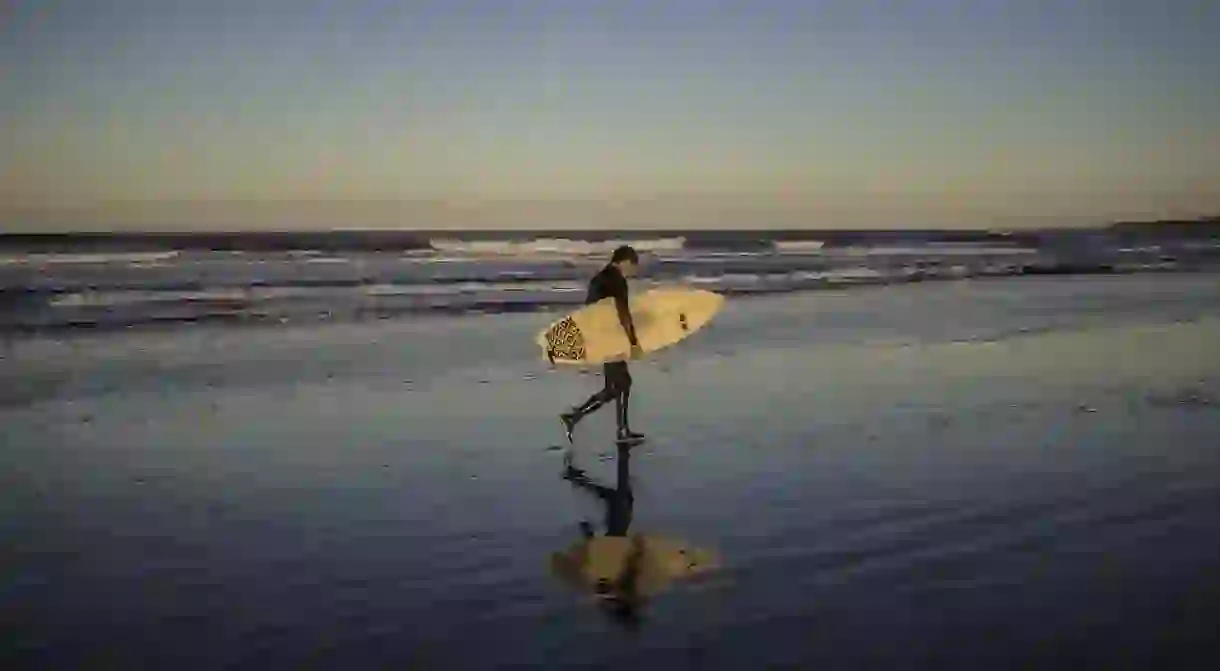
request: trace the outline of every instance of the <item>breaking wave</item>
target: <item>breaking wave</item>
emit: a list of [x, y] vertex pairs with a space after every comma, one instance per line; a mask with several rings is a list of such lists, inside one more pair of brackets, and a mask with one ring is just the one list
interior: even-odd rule
[[637, 285], [688, 283], [736, 296], [953, 279], [1027, 275], [1206, 270], [1220, 270], [1220, 250], [1213, 244], [1180, 245], [1040, 246], [888, 235], [872, 243], [844, 234], [829, 242], [796, 236], [778, 239], [737, 231], [704, 231], [680, 235], [579, 237], [563, 234], [467, 240], [435, 234], [425, 238], [396, 232], [389, 237], [260, 237], [251, 242], [239, 237], [212, 236], [222, 247], [205, 250], [198, 239], [171, 250], [97, 248], [94, 241], [85, 250], [8, 247], [0, 258], [0, 332], [85, 327], [126, 327], [140, 324], [213, 320], [282, 321], [377, 318], [434, 312], [486, 312], [548, 309], [580, 302], [588, 277], [615, 247], [627, 243], [647, 255]]

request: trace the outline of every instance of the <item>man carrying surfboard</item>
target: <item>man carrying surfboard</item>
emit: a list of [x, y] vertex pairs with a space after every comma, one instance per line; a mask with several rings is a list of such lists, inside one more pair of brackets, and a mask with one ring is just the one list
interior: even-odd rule
[[[627, 279], [637, 270], [639, 262], [638, 254], [632, 247], [624, 245], [615, 249], [608, 264], [591, 279], [585, 303], [588, 305], [607, 298], [614, 298], [619, 320], [631, 345], [631, 357], [638, 356], [641, 351], [629, 307]], [[644, 435], [631, 431], [629, 423], [629, 398], [632, 381], [626, 361], [616, 361], [603, 364], [604, 387], [582, 405], [560, 415], [568, 441], [572, 443], [575, 426], [585, 416], [592, 413], [611, 400], [615, 401], [617, 413], [617, 441], [624, 442], [643, 440]]]

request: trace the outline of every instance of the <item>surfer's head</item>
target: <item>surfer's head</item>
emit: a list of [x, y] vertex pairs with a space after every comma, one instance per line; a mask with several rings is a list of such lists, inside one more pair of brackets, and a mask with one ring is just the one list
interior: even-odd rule
[[631, 276], [637, 268], [639, 263], [639, 258], [637, 253], [630, 245], [624, 245], [615, 249], [611, 257], [610, 263], [616, 266], [624, 276]]

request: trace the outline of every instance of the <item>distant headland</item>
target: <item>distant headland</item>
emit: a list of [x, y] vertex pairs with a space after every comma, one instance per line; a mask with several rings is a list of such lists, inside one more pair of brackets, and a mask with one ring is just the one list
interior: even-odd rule
[[1109, 226], [1107, 230], [1120, 234], [1135, 234], [1145, 236], [1187, 237], [1215, 237], [1220, 236], [1220, 215], [1188, 220], [1168, 220], [1125, 222], [1118, 222]]

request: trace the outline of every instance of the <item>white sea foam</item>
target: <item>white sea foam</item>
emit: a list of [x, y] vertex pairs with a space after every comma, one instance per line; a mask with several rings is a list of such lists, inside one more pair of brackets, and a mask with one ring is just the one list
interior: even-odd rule
[[835, 253], [846, 256], [923, 256], [927, 257], [946, 256], [1027, 256], [1036, 254], [1036, 250], [1016, 247], [940, 244], [933, 245], [899, 246], [850, 246], [834, 250]]
[[139, 290], [123, 291], [86, 291], [60, 295], [50, 300], [49, 304], [55, 307], [79, 308], [84, 307], [105, 307], [155, 302], [160, 303], [189, 302], [245, 302], [251, 299], [251, 292], [239, 289], [215, 289], [195, 291], [143, 291]]
[[821, 250], [824, 246], [824, 242], [817, 240], [801, 240], [799, 241], [775, 241], [773, 244], [776, 251], [782, 253], [800, 253], [815, 252]]
[[433, 250], [448, 254], [468, 256], [584, 256], [609, 253], [618, 246], [629, 245], [641, 252], [650, 253], [681, 251], [685, 244], [685, 239], [681, 237], [633, 240], [629, 239], [619, 239], [600, 241], [573, 240], [565, 238], [540, 238], [518, 241], [465, 241], [453, 239], [434, 239], [429, 242]]
[[177, 258], [181, 252], [175, 251], [163, 252], [136, 252], [103, 254], [105, 253], [79, 253], [67, 254], [37, 253], [21, 254], [10, 256], [0, 256], [0, 265], [34, 265], [57, 264], [116, 264], [120, 263], [143, 264], [168, 261]]

